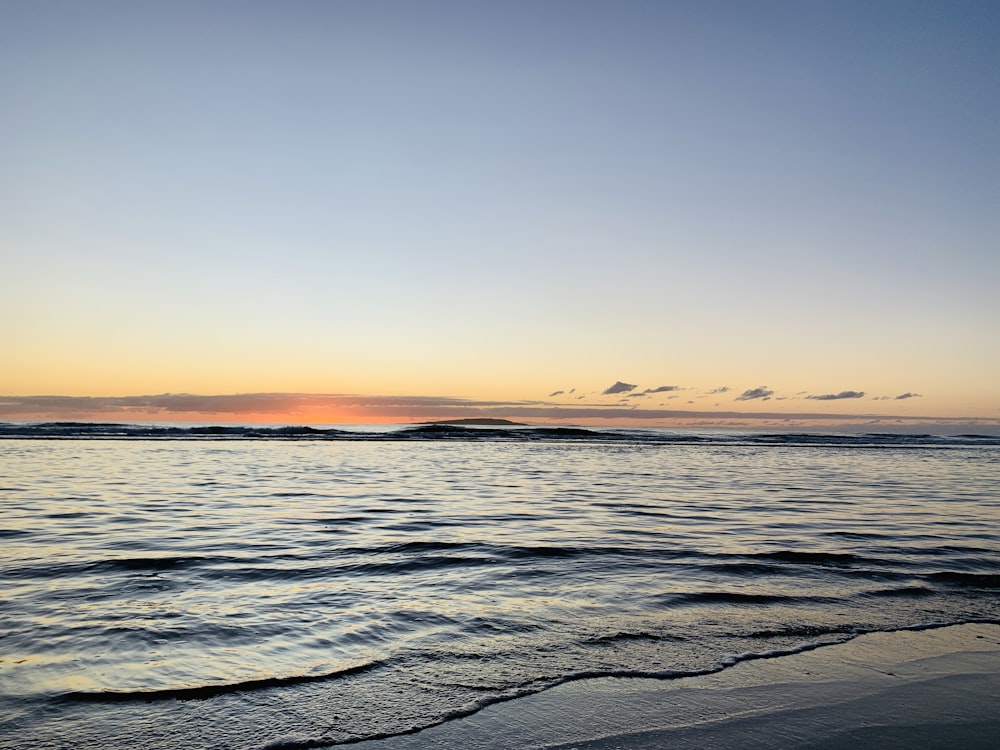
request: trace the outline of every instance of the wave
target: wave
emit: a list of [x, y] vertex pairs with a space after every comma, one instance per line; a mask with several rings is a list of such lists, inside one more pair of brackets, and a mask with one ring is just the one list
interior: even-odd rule
[[675, 635], [660, 635], [643, 631], [641, 632], [620, 632], [613, 634], [590, 637], [582, 640], [581, 643], [591, 645], [598, 645], [613, 644], [627, 642], [682, 642], [686, 640], [684, 637]]
[[960, 587], [986, 589], [1000, 589], [1000, 574], [992, 573], [969, 573], [950, 571], [942, 571], [926, 576], [929, 580]]
[[236, 425], [181, 426], [165, 425], [147, 425], [127, 423], [57, 422], [22, 424], [0, 422], [0, 437], [41, 438], [74, 438], [113, 439], [132, 438], [148, 439], [163, 438], [169, 439], [190, 438], [292, 438], [333, 436], [337, 434], [350, 435], [357, 434], [342, 430], [313, 428], [308, 426], [263, 427]]
[[383, 431], [364, 431], [291, 425], [273, 427], [242, 425], [211, 425], [185, 426], [61, 421], [37, 423], [0, 423], [0, 439], [130, 439], [153, 440], [329, 440], [379, 442], [420, 441], [507, 442], [587, 442], [643, 445], [708, 444], [769, 446], [880, 447], [917, 447], [1000, 446], [1000, 436], [969, 434], [950, 436], [923, 434], [875, 433], [851, 434], [829, 433], [704, 433], [633, 429], [607, 429], [576, 427], [510, 426], [477, 426], [436, 423], [409, 425]]
[[89, 564], [90, 572], [152, 572], [177, 569], [192, 566], [201, 565], [209, 561], [217, 562], [218, 558], [207, 558], [203, 556], [196, 555], [194, 556], [165, 556], [121, 558], [98, 561]]
[[31, 530], [23, 529], [0, 529], [0, 539], [10, 539], [27, 536], [31, 536], [33, 532]]
[[659, 597], [660, 601], [665, 604], [786, 604], [794, 605], [809, 603], [830, 603], [839, 601], [828, 597], [754, 593], [723, 591], [704, 591], [687, 593], [669, 593]]
[[311, 683], [324, 682], [371, 671], [383, 665], [384, 661], [379, 660], [320, 674], [296, 675], [280, 677], [272, 677], [228, 683], [203, 685], [199, 686], [150, 690], [117, 691], [113, 690], [97, 691], [74, 691], [62, 694], [62, 699], [74, 702], [150, 702], [162, 700], [204, 700], [222, 695]]
[[849, 553], [814, 552], [790, 550], [783, 550], [772, 552], [748, 555], [754, 558], [809, 565], [845, 565], [862, 562], [870, 563], [879, 561]]
[[902, 586], [904, 587], [880, 589], [865, 592], [865, 595], [873, 597], [904, 598], [911, 598], [931, 596], [936, 593], [933, 589], [923, 586]]
[[958, 625], [979, 623], [1000, 625], [1000, 619], [970, 619], [951, 622], [918, 623], [894, 628], [878, 629], [851, 628], [847, 629], [802, 628], [797, 631], [785, 631], [774, 635], [806, 636], [812, 639], [791, 647], [729, 654], [725, 654], [711, 666], [701, 669], [679, 670], [672, 669], [660, 670], [606, 669], [583, 670], [555, 677], [527, 681], [500, 693], [478, 699], [461, 708], [446, 712], [435, 720], [392, 732], [382, 732], [359, 738], [341, 739], [326, 737], [277, 742], [266, 745], [266, 750], [298, 750], [355, 744], [360, 741], [381, 740], [397, 736], [413, 735], [428, 729], [471, 716], [492, 705], [507, 702], [539, 693], [567, 683], [603, 678], [672, 680], [717, 674], [745, 662], [783, 658], [845, 643], [865, 634], [880, 632], [889, 633], [938, 629]]

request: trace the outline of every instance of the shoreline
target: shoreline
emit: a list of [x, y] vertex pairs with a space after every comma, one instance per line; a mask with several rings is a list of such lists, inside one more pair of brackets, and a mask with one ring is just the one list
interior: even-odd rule
[[925, 629], [867, 633], [842, 643], [775, 657], [742, 661], [717, 673], [672, 679], [601, 677], [564, 683], [543, 692], [488, 706], [477, 713], [410, 734], [352, 744], [360, 750], [409, 750], [463, 747], [472, 750], [530, 749], [543, 750], [638, 750], [731, 747], [770, 749], [854, 750], [867, 747], [992, 748], [1000, 741], [1000, 625], [976, 623]]

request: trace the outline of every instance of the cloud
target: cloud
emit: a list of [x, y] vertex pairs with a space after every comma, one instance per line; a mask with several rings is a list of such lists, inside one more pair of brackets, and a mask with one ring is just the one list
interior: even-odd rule
[[722, 386], [711, 390], [707, 392], [710, 395], [726, 393], [730, 391], [730, 387], [726, 386]]
[[921, 394], [908, 392], [903, 394], [902, 394], [895, 397], [895, 400], [903, 400], [913, 398], [921, 397]]
[[682, 389], [678, 386], [674, 385], [664, 385], [651, 389], [647, 389], [642, 393], [647, 394], [652, 394], [665, 392], [676, 391]]
[[564, 394], [564, 390], [557, 390], [551, 393], [550, 393], [548, 397], [554, 397], [559, 396]]
[[456, 398], [412, 396], [374, 396], [331, 394], [260, 393], [215, 395], [169, 394], [115, 397], [78, 397], [54, 396], [0, 397], [0, 418], [60, 420], [69, 419], [131, 419], [136, 420], [179, 419], [239, 421], [249, 416], [286, 421], [341, 419], [368, 421], [403, 420], [449, 416], [481, 416], [484, 409], [538, 405], [540, 401], [475, 401]]
[[855, 399], [864, 397], [865, 393], [860, 391], [842, 391], [836, 394], [811, 395], [806, 397], [807, 399], [828, 401], [831, 400]]
[[774, 394], [774, 390], [770, 390], [765, 386], [760, 386], [760, 387], [744, 391], [740, 396], [736, 397], [736, 400], [741, 401], [760, 399], [768, 399]]
[[[615, 419], [635, 423], [662, 421], [692, 426], [704, 422], [704, 426], [751, 427], [765, 420], [797, 420], [816, 429], [850, 430], [874, 419], [884, 419], [883, 424], [892, 424], [890, 415], [871, 414], [799, 413], [675, 410], [636, 407], [626, 401], [623, 405], [594, 403], [569, 406], [541, 401], [478, 401], [445, 397], [328, 394], [260, 393], [220, 395], [163, 394], [152, 396], [99, 397], [37, 396], [0, 396], [0, 419], [43, 421], [125, 421], [264, 422], [284, 424], [395, 423], [475, 417], [507, 418], [518, 421], [540, 420], [550, 423], [614, 423]], [[894, 422], [907, 432], [969, 433], [974, 432], [1000, 433], [1000, 417], [976, 420], [907, 416]], [[756, 398], [767, 398], [768, 389], [762, 386], [749, 392]]]
[[635, 384], [629, 384], [621, 381], [617, 381], [612, 385], [610, 386], [602, 392], [602, 395], [611, 395], [621, 393], [627, 393], [633, 390], [637, 387]]

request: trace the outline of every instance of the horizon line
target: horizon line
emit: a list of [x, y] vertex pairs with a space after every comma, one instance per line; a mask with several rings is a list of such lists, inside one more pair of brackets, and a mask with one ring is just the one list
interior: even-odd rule
[[1000, 427], [1000, 418], [884, 414], [868, 412], [858, 413], [645, 408], [637, 403], [630, 406], [597, 403], [565, 404], [544, 400], [485, 400], [438, 396], [396, 395], [385, 396], [336, 393], [258, 392], [208, 395], [184, 393], [126, 396], [73, 396], [60, 395], [0, 396], [0, 418], [20, 421], [101, 420], [112, 418], [178, 422], [199, 422], [229, 416], [243, 423], [361, 424], [400, 423], [417, 420], [483, 417], [552, 420], [591, 420], [648, 423], [653, 421], [674, 422], [717, 420], [728, 424], [739, 420], [757, 423], [769, 421], [791, 422], [848, 423], [854, 426], [929, 425], [946, 426], [960, 424]]

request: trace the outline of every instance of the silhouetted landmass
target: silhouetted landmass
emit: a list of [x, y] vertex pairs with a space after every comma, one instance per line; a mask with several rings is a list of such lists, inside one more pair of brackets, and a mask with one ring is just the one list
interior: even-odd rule
[[510, 420], [499, 418], [462, 418], [451, 420], [442, 420], [419, 423], [430, 425], [463, 425], [486, 426], [529, 426], [524, 423], [515, 422]]

